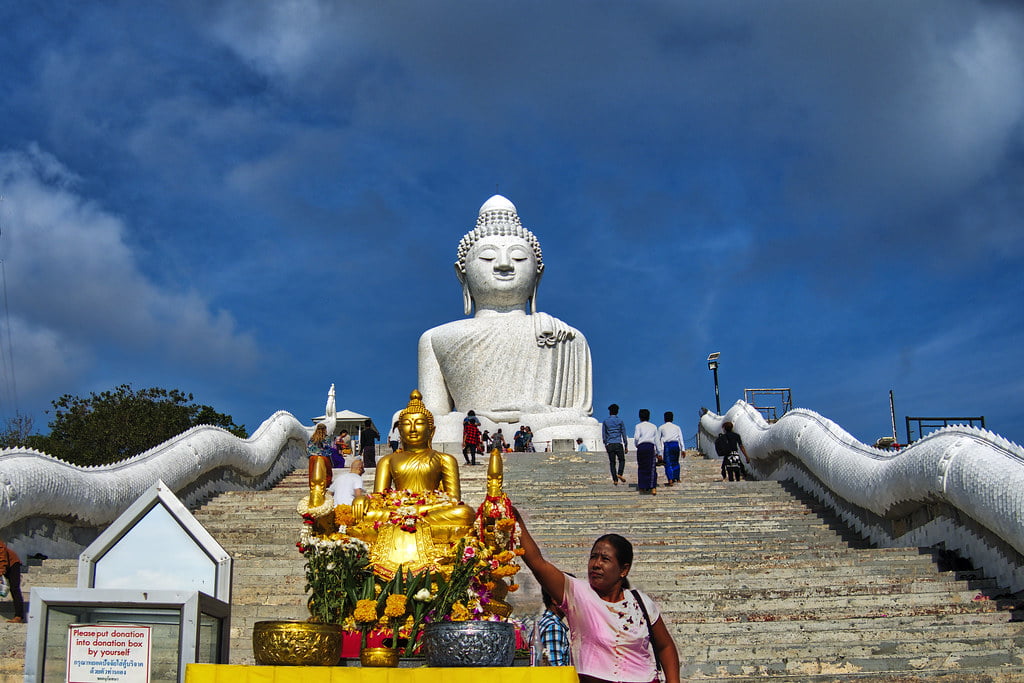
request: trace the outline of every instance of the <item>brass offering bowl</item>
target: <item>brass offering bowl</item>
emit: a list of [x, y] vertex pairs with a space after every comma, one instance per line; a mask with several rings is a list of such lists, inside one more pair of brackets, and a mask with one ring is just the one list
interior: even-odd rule
[[339, 625], [296, 621], [262, 621], [254, 623], [253, 632], [253, 650], [256, 663], [262, 665], [316, 665], [323, 666], [336, 665], [340, 659], [341, 645], [341, 631]]
[[368, 647], [362, 649], [360, 653], [360, 662], [363, 667], [397, 667], [399, 660], [399, 654], [397, 649], [384, 647]]

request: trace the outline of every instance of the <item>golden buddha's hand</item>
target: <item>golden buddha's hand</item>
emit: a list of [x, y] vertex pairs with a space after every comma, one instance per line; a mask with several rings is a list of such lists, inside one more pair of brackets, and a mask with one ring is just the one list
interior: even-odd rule
[[362, 521], [366, 514], [369, 500], [367, 496], [360, 494], [354, 498], [351, 505], [352, 511], [352, 515], [356, 523]]

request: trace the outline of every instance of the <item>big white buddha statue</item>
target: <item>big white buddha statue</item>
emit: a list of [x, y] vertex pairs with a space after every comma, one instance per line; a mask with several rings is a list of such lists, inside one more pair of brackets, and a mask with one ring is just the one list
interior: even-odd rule
[[583, 334], [557, 318], [537, 310], [537, 290], [544, 268], [540, 244], [533, 233], [522, 226], [514, 204], [497, 194], [482, 205], [475, 227], [460, 240], [455, 270], [462, 287], [465, 314], [473, 316], [428, 329], [420, 338], [418, 350], [419, 386], [425, 404], [437, 421], [436, 441], [456, 442], [462, 439], [462, 417], [473, 409], [485, 427], [504, 427], [505, 439], [511, 442], [512, 425], [530, 425], [536, 440], [588, 436], [598, 424], [590, 415], [592, 411], [592, 378], [589, 346]]

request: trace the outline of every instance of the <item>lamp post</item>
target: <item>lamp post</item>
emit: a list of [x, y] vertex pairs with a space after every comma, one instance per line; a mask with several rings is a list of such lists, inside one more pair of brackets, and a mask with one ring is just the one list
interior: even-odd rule
[[716, 413], [720, 415], [721, 413], [718, 376], [718, 360], [720, 356], [720, 352], [714, 352], [708, 355], [707, 361], [709, 369], [713, 371], [716, 403]]

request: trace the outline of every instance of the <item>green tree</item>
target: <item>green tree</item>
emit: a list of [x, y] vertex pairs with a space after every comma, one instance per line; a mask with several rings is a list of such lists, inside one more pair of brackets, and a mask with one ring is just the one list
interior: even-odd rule
[[141, 453], [197, 425], [208, 424], [222, 427], [242, 438], [248, 436], [244, 426], [235, 425], [232, 417], [218, 412], [211, 407], [192, 403], [194, 396], [175, 389], [150, 388], [136, 391], [129, 384], [123, 384], [110, 391], [95, 393], [86, 398], [66, 394], [52, 402], [54, 413], [49, 435], [29, 437], [29, 444], [54, 456], [77, 465], [97, 465], [117, 462]]

